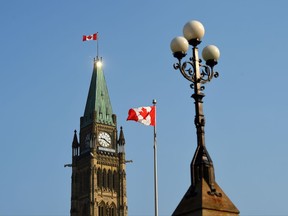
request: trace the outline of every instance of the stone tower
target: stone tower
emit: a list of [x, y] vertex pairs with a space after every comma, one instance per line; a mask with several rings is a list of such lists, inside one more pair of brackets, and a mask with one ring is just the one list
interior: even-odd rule
[[117, 126], [117, 119], [115, 114], [113, 114], [109, 95], [105, 79], [102, 68], [102, 60], [97, 57], [94, 61], [94, 66], [87, 99], [84, 114], [80, 119], [80, 126], [79, 141], [75, 130], [72, 145], [72, 150], [71, 205], [70, 216], [127, 216], [127, 210], [126, 180], [125, 153], [125, 141], [122, 126], [118, 137]]

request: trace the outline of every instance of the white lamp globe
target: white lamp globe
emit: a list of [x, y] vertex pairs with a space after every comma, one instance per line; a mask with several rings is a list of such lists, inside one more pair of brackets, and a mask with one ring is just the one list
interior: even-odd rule
[[185, 38], [189, 41], [193, 39], [198, 39], [200, 42], [203, 37], [205, 33], [205, 31], [204, 27], [201, 22], [194, 20], [193, 20], [186, 23], [183, 28], [183, 34]]
[[183, 37], [181, 36], [177, 36], [179, 37], [176, 37], [171, 41], [170, 46], [172, 52], [175, 53], [179, 52], [184, 53], [186, 53], [189, 47], [188, 41]]
[[218, 60], [220, 56], [220, 52], [218, 48], [214, 45], [209, 45], [205, 47], [202, 52], [202, 56], [205, 61], [213, 60], [216, 61]]

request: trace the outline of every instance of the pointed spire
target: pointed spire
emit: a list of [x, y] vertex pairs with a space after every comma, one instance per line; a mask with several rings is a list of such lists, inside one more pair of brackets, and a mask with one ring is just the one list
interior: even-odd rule
[[72, 157], [80, 155], [79, 154], [79, 144], [77, 136], [77, 132], [78, 131], [74, 130], [74, 135], [72, 145]]
[[120, 133], [118, 141], [118, 145], [119, 149], [118, 148], [119, 153], [124, 153], [125, 151], [125, 146], [124, 148], [125, 144], [125, 140], [123, 131], [123, 127], [121, 125], [120, 129]]
[[124, 146], [125, 144], [125, 140], [123, 131], [123, 127], [121, 125], [120, 129], [120, 133], [118, 141], [118, 143], [120, 146]]
[[104, 75], [102, 68], [102, 58], [100, 59], [97, 57], [94, 61], [94, 66], [91, 80], [87, 99], [84, 114], [84, 120], [81, 125], [81, 127], [83, 127], [93, 122], [101, 123], [110, 125], [114, 125], [112, 117], [112, 113], [113, 113], [109, 95]]
[[79, 144], [78, 141], [77, 135], [77, 131], [75, 129], [74, 131], [74, 135], [72, 145], [73, 148], [77, 148]]

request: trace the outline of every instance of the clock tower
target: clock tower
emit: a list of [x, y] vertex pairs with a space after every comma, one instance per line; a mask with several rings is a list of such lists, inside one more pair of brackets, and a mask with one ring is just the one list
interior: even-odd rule
[[72, 145], [72, 150], [71, 205], [70, 216], [127, 216], [126, 174], [125, 162], [125, 138], [121, 127], [118, 135], [116, 115], [113, 113], [109, 95], [105, 79], [102, 68], [102, 59], [97, 57], [94, 61], [94, 66], [84, 113], [80, 120], [80, 127], [79, 140], [75, 129]]

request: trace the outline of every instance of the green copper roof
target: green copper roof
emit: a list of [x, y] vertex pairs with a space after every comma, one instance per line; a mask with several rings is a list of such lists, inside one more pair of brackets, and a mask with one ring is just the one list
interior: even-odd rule
[[[112, 117], [113, 111], [112, 113], [112, 108], [108, 91], [104, 75], [102, 68], [101, 60], [97, 58], [94, 62], [94, 67], [87, 99], [84, 114], [84, 118], [82, 123], [82, 127], [87, 125], [93, 122], [111, 125], [114, 125]], [[94, 115], [95, 112], [95, 117]]]

